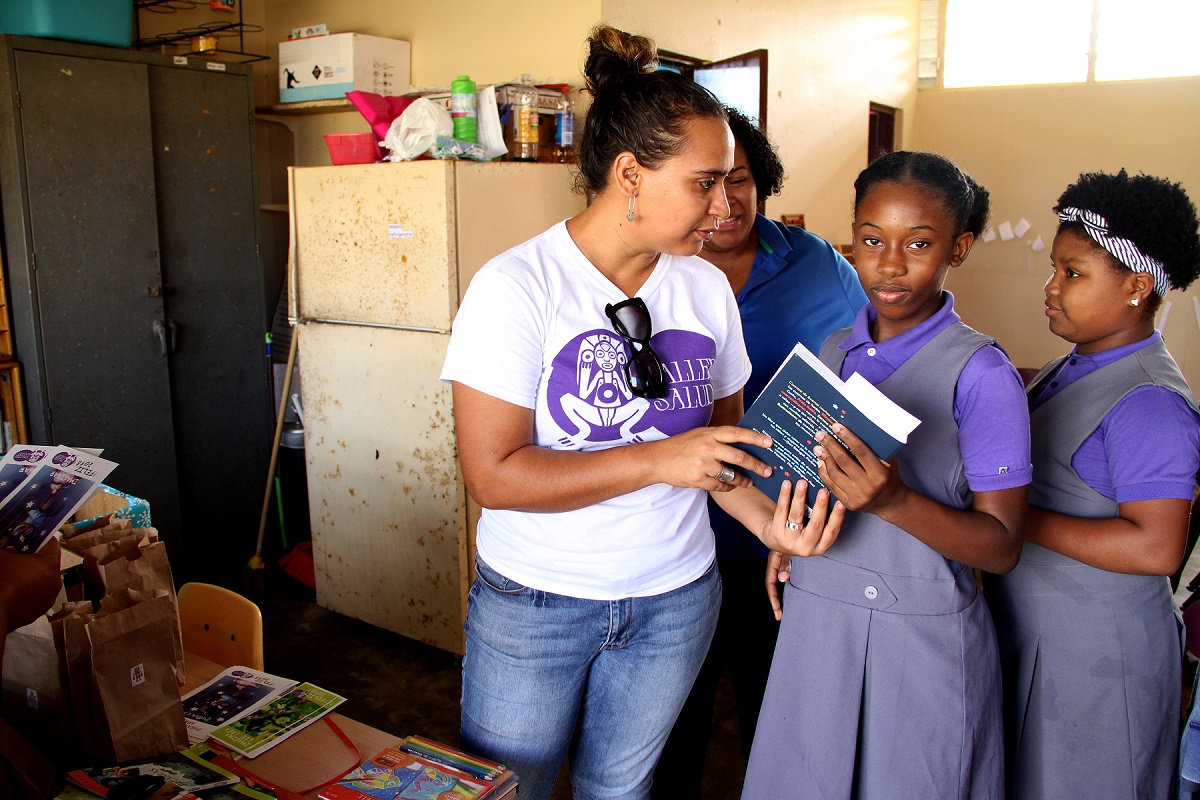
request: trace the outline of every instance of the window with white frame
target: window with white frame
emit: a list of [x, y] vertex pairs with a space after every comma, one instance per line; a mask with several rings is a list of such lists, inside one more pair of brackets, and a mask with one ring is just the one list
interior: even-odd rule
[[[944, 46], [939, 65], [944, 88], [1125, 80], [1200, 75], [1200, 49], [1194, 41], [1200, 25], [1200, 0], [944, 0]], [[922, 15], [923, 52], [930, 28], [927, 12]], [[922, 78], [927, 85], [931, 76], [923, 58]]]

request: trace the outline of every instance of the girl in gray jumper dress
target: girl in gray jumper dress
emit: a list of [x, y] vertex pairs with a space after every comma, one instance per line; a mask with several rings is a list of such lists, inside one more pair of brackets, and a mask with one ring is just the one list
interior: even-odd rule
[[1179, 185], [1146, 175], [1116, 174], [1084, 174], [1061, 195], [1055, 209], [1061, 221], [1051, 251], [1052, 272], [1044, 290], [1050, 331], [1076, 346], [1046, 366], [1029, 386], [1034, 466], [1026, 540], [1019, 565], [1008, 575], [987, 579], [1001, 650], [1004, 682], [1009, 797], [1030, 800], [1070, 797], [1166, 798], [1174, 791], [1179, 723], [1182, 653], [1168, 580], [1183, 558], [1190, 508], [1200, 467], [1200, 422], [1194, 397], [1154, 325], [1154, 315], [1168, 289], [1188, 287], [1200, 268], [1197, 212]]
[[847, 511], [839, 537], [823, 555], [791, 560], [780, 635], [748, 767], [743, 798], [1000, 799], [1004, 794], [998, 651], [991, 617], [974, 580], [972, 567], [1004, 572], [1018, 561], [1030, 474], [1028, 414], [1018, 374], [994, 341], [961, 323], [943, 284], [949, 270], [961, 266], [987, 217], [987, 193], [950, 161], [936, 154], [897, 152], [879, 158], [855, 181], [854, 266], [870, 301], [851, 327], [830, 336], [819, 357], [843, 379], [856, 372], [921, 421], [895, 459], [883, 463], [850, 431], [834, 426], [845, 447], [832, 437], [819, 438], [820, 476]]

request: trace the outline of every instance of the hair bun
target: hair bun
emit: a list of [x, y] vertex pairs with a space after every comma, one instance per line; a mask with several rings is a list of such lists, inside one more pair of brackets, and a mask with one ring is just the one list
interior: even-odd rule
[[628, 33], [609, 26], [601, 25], [593, 29], [589, 37], [589, 52], [584, 69], [587, 88], [593, 95], [626, 80], [656, 70], [658, 62], [657, 47], [653, 40], [643, 36]]

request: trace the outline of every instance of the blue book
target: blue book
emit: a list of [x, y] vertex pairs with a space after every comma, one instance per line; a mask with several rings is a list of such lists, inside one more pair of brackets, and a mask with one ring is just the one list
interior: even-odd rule
[[840, 423], [865, 442], [879, 458], [888, 460], [903, 447], [909, 434], [920, 422], [855, 372], [845, 383], [803, 345], [798, 342], [738, 424], [770, 436], [774, 442], [771, 449], [744, 444], [734, 445], [773, 467], [772, 475], [767, 478], [748, 472], [755, 485], [773, 501], [777, 500], [783, 480], [808, 480], [807, 508], [810, 513], [817, 493], [824, 485], [817, 472], [818, 461], [812, 449], [819, 444], [814, 435], [821, 430], [831, 435], [833, 423]]

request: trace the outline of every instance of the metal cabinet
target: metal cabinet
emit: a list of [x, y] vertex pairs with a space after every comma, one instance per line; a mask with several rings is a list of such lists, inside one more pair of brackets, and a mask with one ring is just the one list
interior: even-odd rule
[[264, 339], [267, 324], [258, 243], [254, 118], [249, 69], [243, 66], [21, 37], [0, 36], [0, 195], [16, 358], [22, 363], [31, 441], [105, 448], [105, 456], [121, 464], [109, 482], [150, 502], [153, 520], [168, 543], [177, 576], [232, 581], [253, 550], [270, 451], [273, 412]]

